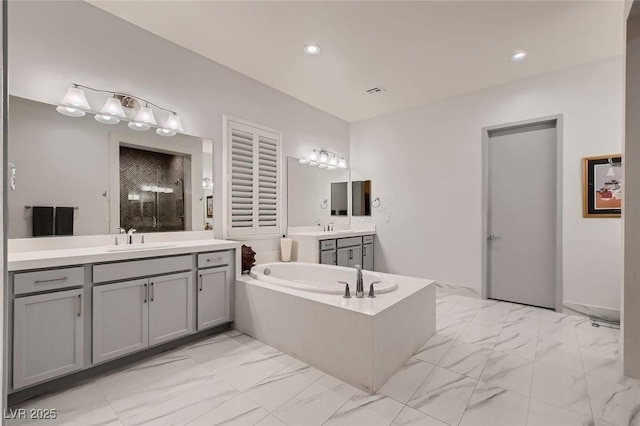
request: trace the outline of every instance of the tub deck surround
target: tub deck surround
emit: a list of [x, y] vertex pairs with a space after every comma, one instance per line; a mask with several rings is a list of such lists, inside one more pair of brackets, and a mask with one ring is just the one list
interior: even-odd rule
[[[149, 245], [148, 249], [139, 244], [132, 250], [126, 250], [124, 235], [119, 235], [119, 245], [114, 245], [116, 235], [110, 235], [83, 237], [70, 237], [56, 238], [32, 239], [9, 240], [8, 267], [9, 272], [84, 264], [148, 258], [219, 250], [236, 249], [236, 257], [238, 257], [242, 243], [228, 240], [215, 240], [212, 234], [199, 232], [189, 233], [180, 233], [165, 233], [161, 235], [145, 234], [145, 243]], [[135, 241], [139, 243], [140, 235], [134, 235]], [[239, 257], [236, 262], [239, 268]], [[122, 251], [108, 251], [117, 249]], [[190, 237], [194, 239], [184, 239]]]
[[[355, 271], [348, 281], [352, 284], [352, 299], [346, 299], [339, 295], [308, 291], [261, 280], [245, 275], [236, 281], [235, 314], [235, 328], [301, 360], [368, 393], [375, 393], [435, 332], [435, 281], [381, 273], [375, 273], [387, 281], [399, 284], [397, 290], [377, 295], [375, 299], [353, 297], [355, 293]], [[333, 268], [325, 265], [309, 265], [313, 269], [309, 273], [318, 274], [322, 268]], [[365, 274], [365, 287], [369, 284]], [[350, 272], [349, 268], [338, 268]]]

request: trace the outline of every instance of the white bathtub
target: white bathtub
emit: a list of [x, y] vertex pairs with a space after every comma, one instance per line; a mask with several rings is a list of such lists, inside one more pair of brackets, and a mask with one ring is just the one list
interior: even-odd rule
[[[369, 393], [375, 393], [435, 332], [435, 281], [375, 272], [364, 272], [365, 298], [355, 298], [355, 283], [356, 273], [354, 269], [325, 265], [298, 263], [267, 263], [253, 268], [252, 273], [237, 278], [235, 289], [235, 328]], [[367, 298], [368, 286], [373, 279], [383, 281], [376, 289], [376, 298]], [[349, 300], [342, 297], [344, 286], [336, 283], [339, 279], [349, 282], [352, 296]]]
[[[267, 282], [294, 289], [327, 294], [344, 294], [345, 286], [337, 281], [349, 282], [352, 297], [355, 297], [356, 270], [352, 268], [306, 263], [285, 263], [279, 262], [260, 265], [252, 268], [250, 275], [254, 278]], [[364, 290], [368, 293], [371, 282], [379, 281], [379, 284], [374, 284], [375, 294], [383, 294], [396, 290], [398, 285], [380, 274], [368, 271], [363, 271]]]

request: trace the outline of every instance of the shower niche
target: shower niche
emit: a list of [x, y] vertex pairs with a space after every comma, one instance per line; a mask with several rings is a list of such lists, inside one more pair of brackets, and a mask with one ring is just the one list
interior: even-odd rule
[[120, 205], [120, 228], [128, 229], [133, 228], [142, 233], [181, 231], [187, 230], [185, 219], [185, 193], [190, 191], [185, 188], [185, 170], [190, 160], [184, 156], [124, 146], [119, 147]]

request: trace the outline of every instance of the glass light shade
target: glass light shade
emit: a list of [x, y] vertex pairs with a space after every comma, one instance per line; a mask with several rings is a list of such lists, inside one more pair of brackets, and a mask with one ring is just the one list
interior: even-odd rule
[[308, 164], [311, 166], [316, 166], [319, 164], [315, 161], [310, 161]]
[[82, 110], [77, 108], [66, 106], [61, 105], [56, 108], [57, 111], [62, 114], [67, 116], [74, 117], [81, 117], [85, 115], [85, 111]]
[[332, 170], [336, 169], [336, 167], [331, 165], [328, 165], [327, 168], [327, 170]]
[[308, 161], [310, 160], [301, 158], [300, 160], [299, 158], [299, 163], [302, 164], [306, 164], [310, 162]]
[[84, 92], [81, 88], [75, 87], [70, 87], [67, 91], [62, 101], [60, 105], [73, 107], [80, 109], [87, 110], [91, 109]]
[[312, 150], [312, 151], [309, 156], [309, 160], [312, 162], [316, 162], [318, 159], [318, 152], [316, 150]]
[[180, 118], [177, 114], [170, 114], [165, 123], [164, 128], [167, 129], [173, 130], [177, 132], [181, 132], [184, 130], [183, 129]]
[[609, 167], [609, 168], [606, 174], [607, 177], [614, 177], [615, 175], [615, 173], [613, 167]]
[[150, 125], [145, 123], [134, 121], [135, 122], [130, 122], [128, 123], [128, 127], [133, 130], [140, 131], [145, 131], [149, 129]]
[[329, 160], [328, 155], [326, 152], [321, 152], [319, 156], [319, 160], [318, 160], [320, 164], [326, 164], [328, 161]]
[[341, 158], [338, 163], [338, 167], [344, 169], [347, 167], [346, 162], [344, 158]]
[[113, 117], [122, 118], [126, 118], [122, 105], [119, 99], [115, 98], [116, 97], [112, 97], [107, 99], [105, 104], [101, 110], [102, 115], [108, 115]]
[[110, 115], [102, 114], [98, 114], [95, 116], [95, 120], [103, 124], [118, 124], [120, 121], [120, 119], [116, 117]]
[[329, 160], [329, 165], [334, 167], [338, 164], [338, 160], [336, 156], [332, 155]]
[[173, 136], [177, 133], [174, 130], [170, 129], [161, 128], [157, 128], [156, 131], [156, 132], [158, 135], [168, 137]]
[[323, 169], [328, 167], [326, 163], [319, 163], [318, 166], [319, 168], [323, 168]]
[[146, 106], [142, 107], [141, 107], [137, 115], [136, 114], [135, 122], [146, 123], [146, 124], [156, 126], [157, 124], [153, 112], [150, 107]]

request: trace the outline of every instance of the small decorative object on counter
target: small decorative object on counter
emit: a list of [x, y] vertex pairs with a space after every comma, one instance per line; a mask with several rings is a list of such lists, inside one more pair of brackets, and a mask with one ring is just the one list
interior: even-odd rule
[[252, 250], [251, 246], [242, 245], [242, 273], [250, 272], [251, 267], [255, 265], [255, 256], [256, 252]]
[[290, 238], [286, 238], [284, 234], [280, 241], [281, 251], [281, 260], [284, 262], [289, 262], [291, 259], [292, 248], [293, 240]]

